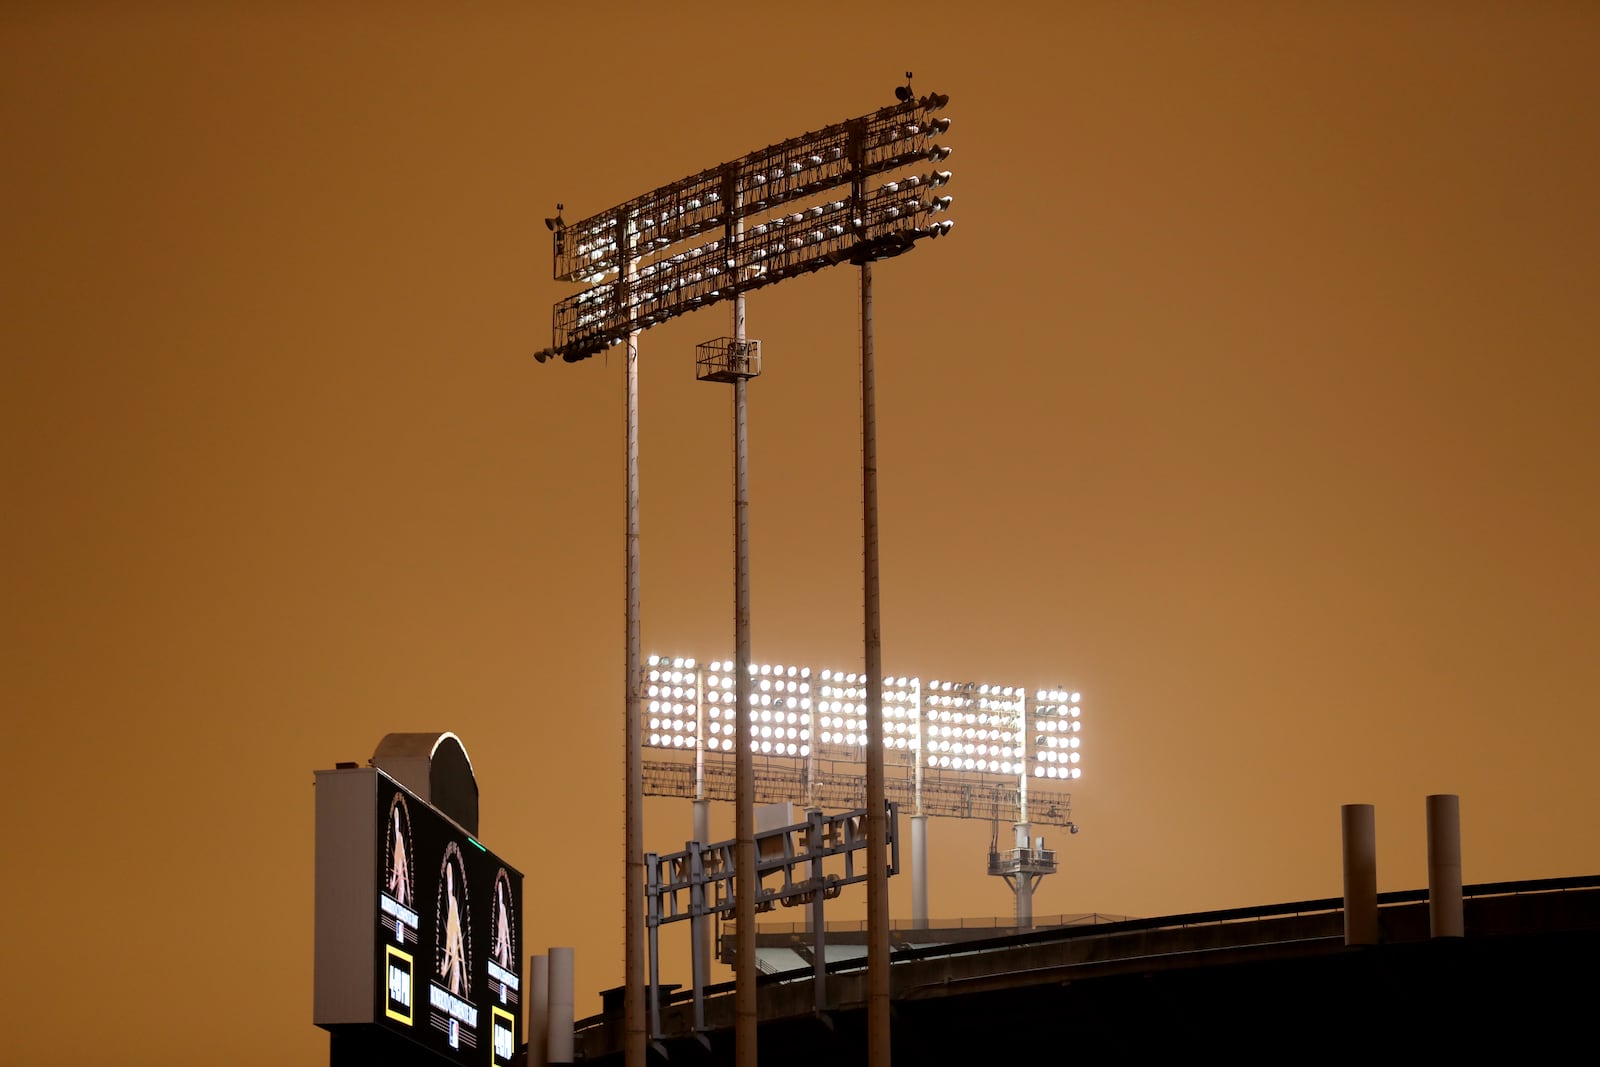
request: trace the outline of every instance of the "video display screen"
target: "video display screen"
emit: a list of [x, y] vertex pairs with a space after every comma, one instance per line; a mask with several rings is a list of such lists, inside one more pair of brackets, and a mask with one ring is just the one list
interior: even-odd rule
[[376, 903], [376, 1020], [454, 1062], [475, 1065], [510, 1064], [518, 1042], [521, 1016], [520, 933], [523, 876], [408, 790], [381, 773], [377, 777], [378, 890]]

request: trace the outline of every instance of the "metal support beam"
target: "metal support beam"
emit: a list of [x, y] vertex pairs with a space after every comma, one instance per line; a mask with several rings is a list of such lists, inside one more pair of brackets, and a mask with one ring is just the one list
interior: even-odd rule
[[[754, 808], [754, 773], [750, 716], [752, 685], [750, 675], [751, 662], [746, 378], [734, 379], [735, 490], [735, 683], [737, 696], [736, 767], [736, 882], [738, 943], [735, 999], [736, 1019], [735, 1050], [737, 1067], [755, 1067], [757, 1060], [757, 987], [755, 921], [757, 892]], [[741, 293], [734, 302], [734, 343], [745, 341], [745, 301]]]
[[913, 928], [925, 930], [928, 926], [927, 816], [919, 812], [911, 817], [912, 916]]
[[809, 807], [805, 813], [809, 829], [807, 846], [812, 855], [811, 880], [814, 887], [807, 914], [812, 936], [814, 1002], [817, 1012], [826, 1011], [828, 1006], [826, 972], [826, 926], [824, 906], [826, 898], [822, 846], [824, 842], [824, 818], [821, 808]]
[[645, 1067], [646, 1025], [643, 996], [645, 983], [643, 930], [645, 895], [644, 878], [641, 689], [640, 588], [638, 331], [628, 334], [626, 353], [626, 646], [625, 757], [625, 855], [624, 932], [625, 968], [624, 1013], [626, 1067]]
[[877, 517], [877, 465], [872, 305], [872, 267], [870, 259], [861, 263], [861, 356], [863, 435], [864, 621], [867, 723], [866, 782], [869, 851], [867, 1017], [869, 1067], [888, 1067], [891, 1061], [890, 1032], [889, 920], [888, 875], [885, 848], [889, 836], [886, 824], [879, 579], [879, 555]]
[[[709, 963], [712, 957], [712, 925], [702, 916], [697, 916], [692, 923], [692, 982], [695, 994], [696, 1014], [695, 1024], [697, 1031], [703, 1027], [702, 1000], [705, 988], [709, 985]], [[709, 801], [703, 797], [694, 800], [692, 841], [703, 844], [710, 841]]]

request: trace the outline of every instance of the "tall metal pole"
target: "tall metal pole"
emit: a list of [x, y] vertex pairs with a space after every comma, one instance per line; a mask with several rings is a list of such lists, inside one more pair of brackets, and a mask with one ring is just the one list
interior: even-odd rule
[[644, 856], [642, 835], [642, 756], [640, 608], [638, 394], [638, 330], [628, 334], [626, 350], [626, 551], [627, 555], [626, 626], [625, 791], [625, 970], [624, 1011], [626, 1067], [645, 1067], [646, 1025], [644, 994]]
[[927, 823], [927, 815], [919, 811], [911, 816], [912, 916], [914, 929], [926, 929], [928, 925]]
[[1032, 929], [1032, 893], [1035, 877], [1032, 868], [1032, 849], [1030, 837], [1031, 829], [1029, 823], [1021, 822], [1014, 826], [1014, 847], [1021, 851], [1016, 854], [1023, 858], [1018, 864], [1015, 879], [1015, 924], [1020, 931]]
[[[746, 398], [746, 378], [736, 375], [734, 384], [735, 486], [735, 590], [737, 727], [736, 732], [736, 912], [737, 934], [735, 1009], [736, 1018], [735, 1049], [737, 1067], [755, 1067], [757, 1058], [756, 896], [757, 892], [752, 737], [750, 719], [751, 689], [750, 599]], [[734, 339], [737, 346], [745, 341], [745, 296], [741, 292], [734, 298]]]
[[861, 351], [863, 438], [864, 591], [867, 731], [866, 775], [868, 852], [868, 939], [867, 1018], [869, 1067], [890, 1067], [889, 910], [888, 906], [887, 839], [880, 619], [879, 614], [879, 565], [877, 519], [877, 471], [871, 261], [861, 262]]
[[[702, 846], [711, 843], [709, 802], [705, 792], [705, 750], [707, 729], [703, 670], [696, 669], [696, 731], [694, 796], [692, 811], [692, 840]], [[709, 965], [712, 953], [711, 924], [705, 916], [695, 916], [690, 919], [692, 944], [691, 953], [692, 978], [696, 1007], [699, 1012], [704, 989], [709, 983]], [[704, 1020], [697, 1014], [695, 1023], [697, 1030]]]
[[1019, 808], [1019, 821], [1016, 825], [1016, 845], [1025, 851], [1021, 854], [1027, 859], [1019, 868], [1017, 879], [1016, 904], [1016, 920], [1018, 928], [1025, 930], [1032, 928], [1032, 892], [1036, 877], [1033, 872], [1034, 858], [1027, 794], [1028, 779], [1025, 761], [1019, 776], [1018, 802]]
[[923, 806], [923, 788], [926, 740], [922, 733], [923, 713], [923, 701], [920, 681], [914, 681], [917, 738], [914, 750], [916, 760], [913, 773], [914, 779], [913, 814], [911, 818], [912, 914], [913, 929], [924, 929], [928, 927], [928, 887], [927, 816]]

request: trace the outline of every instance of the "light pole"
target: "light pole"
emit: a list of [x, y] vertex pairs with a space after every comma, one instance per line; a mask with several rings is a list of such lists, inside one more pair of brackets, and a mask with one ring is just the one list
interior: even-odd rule
[[[625, 815], [624, 1000], [626, 1067], [645, 1067], [642, 808], [643, 772], [634, 755], [638, 750], [641, 678], [638, 645], [637, 333], [677, 315], [728, 299], [736, 300], [736, 342], [743, 344], [742, 305], [745, 292], [833, 265], [858, 262], [869, 279], [871, 261], [908, 252], [921, 239], [948, 234], [952, 222], [933, 217], [949, 208], [951, 197], [926, 195], [951, 179], [950, 171], [908, 171], [923, 161], [943, 161], [950, 152], [933, 140], [949, 128], [949, 120], [933, 115], [949, 103], [940, 93], [914, 99], [908, 86], [896, 92], [900, 103], [766, 148], [665, 186], [574, 224], [552, 218], [554, 277], [585, 286], [553, 307], [552, 345], [535, 355], [540, 363], [559, 355], [566, 363], [579, 361], [627, 342], [627, 605]], [[754, 967], [739, 973], [738, 1003], [754, 1005]], [[742, 441], [743, 381], [735, 381], [736, 451]], [[738, 649], [740, 695], [748, 696], [748, 647]], [[754, 1067], [754, 1038], [739, 1045], [741, 1067]], [[735, 616], [748, 618], [747, 585], [744, 603]], [[741, 755], [748, 755], [748, 737], [741, 732]], [[881, 177], [882, 184], [868, 191], [866, 180]], [[737, 514], [738, 538], [747, 536]], [[887, 972], [881, 975], [887, 1008]]]
[[[877, 465], [872, 303], [872, 262], [864, 259], [860, 265], [862, 414], [863, 435], [864, 627], [867, 721], [866, 776], [868, 839], [875, 843], [886, 840], [883, 717], [877, 509]], [[872, 862], [868, 882], [868, 943], [867, 1008], [868, 1062], [871, 1067], [885, 1067], [890, 1061], [890, 987], [888, 949], [889, 924], [887, 870], [882, 862]]]
[[[626, 468], [626, 664], [625, 743], [632, 749], [640, 743], [642, 731], [641, 705], [640, 578], [638, 329], [630, 329], [626, 336], [625, 402]], [[625, 974], [629, 976], [624, 996], [625, 1055], [628, 1063], [643, 1065], [646, 1045], [645, 1006], [640, 994], [644, 970], [644, 932], [639, 918], [644, 914], [644, 866], [642, 792], [636, 783], [642, 782], [642, 763], [630, 754], [625, 763], [625, 874], [624, 911], [629, 918], [624, 927]], [[624, 257], [621, 288], [624, 293], [637, 281], [636, 231], [629, 222], [621, 252]]]

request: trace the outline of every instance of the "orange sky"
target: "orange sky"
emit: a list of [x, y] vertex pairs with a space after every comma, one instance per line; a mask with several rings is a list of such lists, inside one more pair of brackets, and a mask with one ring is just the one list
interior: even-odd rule
[[[108, 1046], [123, 1063], [326, 1063], [326, 1036], [311, 1025], [312, 770], [366, 757], [388, 730], [454, 729], [478, 767], [485, 841], [526, 872], [526, 947], [575, 946], [580, 1016], [621, 979], [622, 362], [535, 365], [557, 299], [543, 219], [562, 200], [573, 219], [754, 148], [886, 105], [908, 67], [919, 91], [951, 94], [955, 234], [876, 270], [885, 669], [1083, 691], [1086, 759], [1060, 873], [1038, 890], [1034, 911], [1147, 915], [1338, 894], [1340, 803], [1377, 805], [1380, 890], [1425, 886], [1424, 795], [1460, 793], [1467, 882], [1600, 872], [1595, 696], [1600, 689], [1600, 439], [1596, 293], [1600, 286], [1600, 10], [1572, 4], [1088, 4], [1004, 17], [998, 5], [780, 6], [433, 4], [10, 4], [0, 16], [6, 576], [7, 809], [5, 998], [14, 1063], [73, 1064]], [[861, 663], [856, 276], [840, 268], [755, 294], [748, 319], [768, 362], [750, 391], [755, 655], [846, 667]], [[677, 319], [642, 338], [645, 648], [715, 659], [732, 647], [729, 392], [693, 380], [692, 345], [729, 331], [724, 309]], [[934, 917], [1007, 915], [1011, 896], [983, 872], [989, 824], [940, 820], [931, 826]], [[683, 802], [650, 802], [646, 843], [670, 852], [690, 834]], [[838, 901], [840, 919], [864, 912], [864, 891]], [[909, 878], [897, 878], [892, 910], [909, 913]]]

